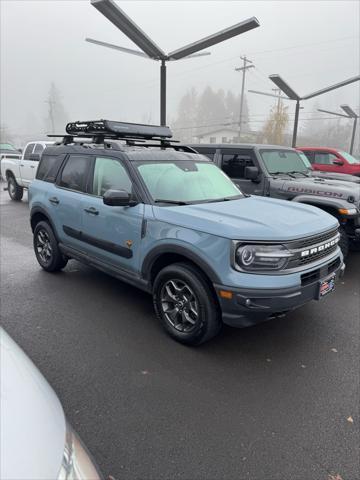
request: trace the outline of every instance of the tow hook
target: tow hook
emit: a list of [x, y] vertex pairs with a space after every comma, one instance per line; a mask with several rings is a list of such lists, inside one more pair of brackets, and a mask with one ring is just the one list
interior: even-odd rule
[[340, 269], [339, 279], [340, 277], [341, 279], [344, 275], [346, 267], [345, 263], [343, 263]]

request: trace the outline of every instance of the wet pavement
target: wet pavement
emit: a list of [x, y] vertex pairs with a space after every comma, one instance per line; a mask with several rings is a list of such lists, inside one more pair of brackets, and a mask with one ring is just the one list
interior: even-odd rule
[[27, 195], [21, 203], [11, 202], [6, 192], [1, 191], [1, 310], [3, 326], [34, 361], [58, 394], [68, 418], [93, 454], [106, 477], [110, 475], [117, 480], [151, 479], [322, 480], [356, 480], [360, 479], [359, 462], [359, 328], [360, 306], [360, 253], [353, 252], [348, 259], [346, 273], [334, 294], [319, 302], [313, 302], [283, 318], [242, 330], [227, 328], [214, 340], [196, 349], [185, 347], [168, 338], [155, 319], [150, 296], [109, 276], [73, 261], [61, 273], [49, 274], [41, 270], [33, 255]]

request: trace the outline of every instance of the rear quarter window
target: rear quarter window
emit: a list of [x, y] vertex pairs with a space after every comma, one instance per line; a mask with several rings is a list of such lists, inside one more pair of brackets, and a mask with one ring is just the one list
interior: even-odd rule
[[37, 179], [52, 183], [55, 183], [57, 175], [59, 171], [65, 157], [65, 154], [59, 155], [49, 155], [43, 154], [38, 168], [36, 177]]

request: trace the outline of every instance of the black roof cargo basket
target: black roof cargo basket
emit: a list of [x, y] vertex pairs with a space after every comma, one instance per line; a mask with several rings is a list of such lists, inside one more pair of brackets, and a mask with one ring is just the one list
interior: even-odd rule
[[[105, 140], [121, 140], [125, 141], [127, 147], [141, 147], [148, 148], [155, 147], [163, 149], [171, 148], [177, 151], [192, 153], [198, 153], [194, 149], [185, 145], [175, 145], [180, 142], [171, 139], [172, 133], [168, 126], [149, 125], [103, 120], [81, 121], [71, 122], [66, 125], [66, 134], [48, 134], [47, 137], [63, 137], [62, 142], [56, 145], [68, 145], [74, 143], [78, 143], [83, 146], [86, 143], [90, 143], [99, 145], [104, 143], [104, 148], [110, 148], [119, 150], [123, 148], [113, 142], [108, 142]], [[89, 139], [86, 141], [80, 139]], [[159, 143], [150, 143], [149, 141]]]
[[66, 131], [68, 135], [77, 136], [102, 136], [107, 138], [120, 139], [125, 139], [129, 138], [133, 139], [156, 140], [162, 140], [169, 139], [173, 136], [170, 128], [166, 126], [148, 125], [105, 120], [96, 120], [94, 121], [79, 121], [68, 123], [66, 127]]

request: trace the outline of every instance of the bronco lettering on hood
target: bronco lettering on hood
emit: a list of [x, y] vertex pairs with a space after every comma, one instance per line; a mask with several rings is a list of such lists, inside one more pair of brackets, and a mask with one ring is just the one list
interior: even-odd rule
[[338, 192], [326, 191], [317, 190], [309, 188], [304, 188], [300, 187], [290, 186], [289, 188], [288, 186], [288, 191], [294, 192], [311, 194], [315, 195], [331, 197], [338, 198], [342, 198], [343, 194]]

